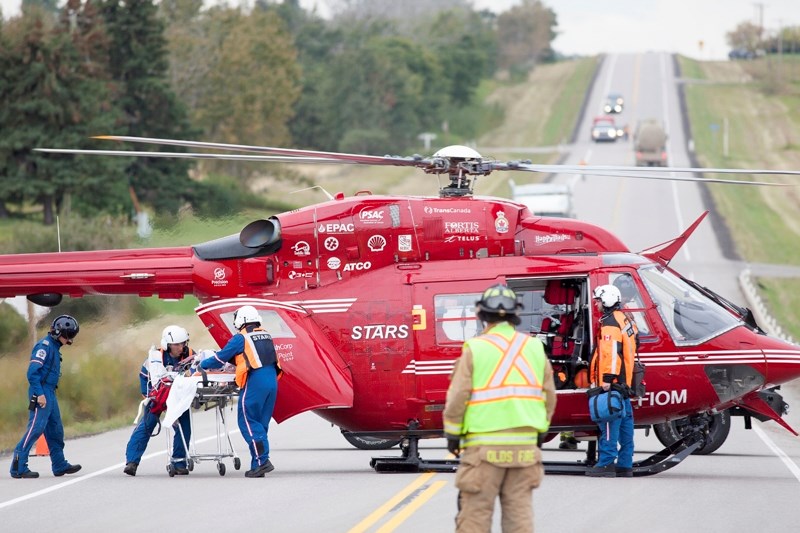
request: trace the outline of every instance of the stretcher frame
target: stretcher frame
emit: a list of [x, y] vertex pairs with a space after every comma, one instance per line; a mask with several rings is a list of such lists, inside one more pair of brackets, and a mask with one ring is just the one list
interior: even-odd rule
[[[226, 458], [233, 458], [233, 465], [236, 470], [241, 470], [241, 461], [231, 439], [227, 424], [225, 409], [228, 408], [232, 414], [234, 402], [239, 396], [239, 391], [233, 380], [234, 374], [203, 373], [203, 379], [198, 381], [195, 396], [189, 409], [189, 419], [192, 431], [188, 444], [182, 427], [176, 420], [175, 427], [182, 441], [186, 454], [185, 461], [189, 472], [193, 471], [195, 464], [207, 461], [212, 461], [216, 462], [218, 474], [223, 477], [226, 473], [226, 465], [221, 461]], [[193, 410], [206, 410], [215, 409], [215, 431], [216, 453], [200, 453], [197, 449]], [[167, 471], [170, 477], [174, 477], [176, 473], [176, 463], [184, 461], [173, 459], [171, 428], [167, 428], [167, 445], [169, 461], [167, 465]]]

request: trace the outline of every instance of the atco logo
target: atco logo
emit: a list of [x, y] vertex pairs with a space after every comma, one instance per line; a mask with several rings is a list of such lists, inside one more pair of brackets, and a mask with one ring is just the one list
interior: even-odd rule
[[381, 235], [374, 235], [369, 238], [367, 244], [369, 249], [373, 252], [378, 252], [383, 251], [387, 243], [386, 239]]
[[365, 262], [359, 262], [349, 263], [344, 266], [343, 271], [356, 271], [369, 270], [372, 266], [370, 260]]
[[359, 214], [359, 221], [366, 225], [374, 225], [383, 223], [384, 219], [385, 213], [383, 209], [368, 209], [364, 208]]
[[288, 275], [289, 279], [293, 279], [291, 280], [302, 278], [312, 278], [312, 272], [298, 272], [294, 270], [290, 271]]
[[570, 235], [564, 234], [551, 234], [547, 235], [536, 236], [534, 242], [535, 245], [543, 245], [556, 242], [562, 242], [570, 240]]
[[445, 234], [475, 234], [479, 233], [480, 227], [479, 222], [445, 222]]
[[444, 243], [459, 242], [475, 242], [480, 241], [481, 237], [477, 235], [472, 235], [468, 236], [462, 235], [452, 235], [444, 239]]
[[298, 241], [291, 249], [293, 250], [296, 256], [306, 256], [310, 255], [310, 246], [307, 242], [303, 241]]
[[325, 224], [320, 224], [318, 228], [319, 233], [339, 234], [348, 233], [354, 233], [354, 224], [350, 223], [327, 223]]
[[398, 235], [398, 251], [403, 252], [412, 252], [412, 235]]
[[214, 269], [214, 278], [212, 281], [212, 286], [226, 286], [229, 282], [226, 278], [225, 268], [219, 267]]
[[341, 265], [341, 260], [335, 257], [332, 257], [327, 260], [327, 264], [328, 268], [334, 270], [338, 269]]
[[337, 238], [333, 237], [329, 237], [324, 240], [324, 246], [326, 250], [331, 251], [335, 251], [339, 246], [339, 242]]

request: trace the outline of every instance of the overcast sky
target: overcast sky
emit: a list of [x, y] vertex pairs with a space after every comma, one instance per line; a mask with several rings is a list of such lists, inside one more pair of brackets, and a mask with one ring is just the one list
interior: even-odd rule
[[[551, 7], [557, 14], [560, 34], [554, 44], [557, 51], [567, 54], [587, 54], [657, 50], [676, 52], [700, 59], [722, 59], [727, 57], [728, 48], [724, 35], [745, 20], [758, 23], [761, 16], [766, 30], [775, 30], [781, 25], [800, 25], [800, 0], [766, 0], [759, 2], [748, 0], [544, 0], [545, 4]], [[473, 0], [474, 6], [500, 12], [520, 2], [520, 0]], [[5, 18], [17, 14], [21, 0], [0, 0]], [[326, 0], [300, 0], [306, 8], [316, 5], [324, 12]], [[698, 44], [703, 41], [702, 50]]]

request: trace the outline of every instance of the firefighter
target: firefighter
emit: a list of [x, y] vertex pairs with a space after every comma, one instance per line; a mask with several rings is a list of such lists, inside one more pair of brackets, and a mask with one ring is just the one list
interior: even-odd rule
[[545, 354], [543, 344], [537, 338], [516, 332], [514, 326], [520, 324], [519, 312], [522, 307], [513, 291], [504, 285], [495, 285], [486, 290], [476, 304], [477, 317], [485, 326], [480, 335], [465, 342], [453, 372], [443, 415], [445, 435], [450, 453], [462, 456], [454, 482], [459, 490], [456, 528], [458, 532], [490, 532], [496, 497], [500, 497], [503, 531], [533, 531], [532, 490], [539, 486], [544, 476], [538, 437], [546, 435], [556, 404], [556, 393], [552, 367]]
[[39, 478], [39, 473], [29, 470], [28, 461], [30, 450], [43, 433], [48, 446], [53, 474], [57, 477], [78, 472], [82, 466], [78, 464], [70, 464], [64, 457], [64, 430], [56, 393], [61, 373], [61, 357], [60, 346], [72, 344], [79, 331], [78, 321], [68, 315], [60, 315], [53, 321], [49, 333], [33, 347], [27, 374], [29, 385], [29, 419], [27, 428], [22, 438], [15, 448], [10, 469], [11, 478]]
[[[154, 388], [159, 386], [161, 379], [170, 373], [190, 366], [194, 359], [195, 351], [189, 348], [189, 334], [186, 329], [176, 325], [171, 325], [164, 328], [159, 348], [152, 346], [141, 368], [139, 375], [140, 389], [143, 399], [151, 397]], [[126, 464], [123, 471], [126, 475], [135, 476], [140, 462], [155, 428], [159, 423], [161, 411], [155, 412], [151, 409], [154, 399], [145, 407], [143, 416], [133, 431], [126, 448]], [[181, 429], [174, 432], [171, 461], [175, 469], [175, 475], [185, 475], [189, 473], [184, 442], [188, 443], [191, 437], [190, 413], [188, 409], [177, 419]]]
[[601, 386], [606, 392], [612, 388], [622, 393], [625, 410], [623, 417], [610, 422], [599, 424], [600, 436], [598, 444], [599, 456], [595, 466], [586, 471], [586, 475], [592, 477], [633, 477], [632, 466], [634, 446], [634, 426], [632, 405], [630, 400], [632, 376], [637, 346], [637, 330], [632, 320], [621, 311], [621, 292], [615, 285], [601, 285], [594, 290], [593, 297], [598, 311], [602, 313], [598, 329], [598, 335], [594, 353], [590, 365], [590, 379], [593, 387]]
[[268, 428], [277, 396], [277, 381], [281, 371], [274, 345], [271, 336], [261, 328], [261, 316], [253, 306], [244, 305], [234, 313], [233, 320], [234, 326], [238, 331], [223, 348], [210, 357], [201, 360], [199, 366], [204, 369], [220, 368], [226, 363], [233, 361], [236, 367], [236, 383], [240, 389], [238, 408], [238, 424], [242, 435], [247, 443], [251, 456], [251, 469], [245, 472], [245, 477], [260, 478], [275, 469], [269, 458]]

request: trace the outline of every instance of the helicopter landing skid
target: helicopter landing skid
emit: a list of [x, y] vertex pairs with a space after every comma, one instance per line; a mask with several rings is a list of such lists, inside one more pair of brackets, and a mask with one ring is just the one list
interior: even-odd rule
[[373, 457], [370, 462], [370, 466], [377, 472], [382, 473], [416, 473], [431, 472], [454, 473], [457, 469], [459, 463], [458, 459], [425, 460], [420, 457], [418, 449], [418, 445], [419, 437], [409, 436], [407, 446], [402, 446], [403, 452], [402, 457]]
[[[692, 433], [677, 441], [655, 454], [641, 461], [633, 463], [633, 477], [642, 477], [657, 474], [674, 467], [702, 445], [703, 441], [698, 433]], [[584, 475], [594, 465], [585, 461], [569, 462], [550, 462], [544, 461], [546, 475]]]

